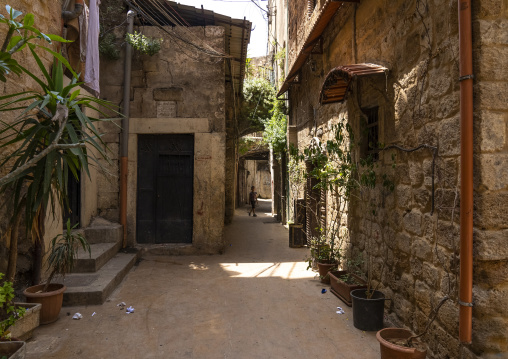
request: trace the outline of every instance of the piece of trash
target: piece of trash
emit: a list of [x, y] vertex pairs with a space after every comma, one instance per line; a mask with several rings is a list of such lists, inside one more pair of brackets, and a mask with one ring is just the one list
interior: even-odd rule
[[122, 307], [126, 306], [126, 303], [124, 302], [122, 302], [116, 305], [118, 307]]
[[323, 288], [321, 292], [323, 294], [324, 294], [328, 291], [327, 290]]
[[95, 312], [93, 312], [92, 317], [97, 313]]
[[344, 310], [340, 307], [337, 307], [337, 309], [336, 313], [339, 314], [345, 314]]
[[126, 312], [127, 314], [134, 313], [135, 309], [131, 306], [129, 306], [126, 310]]
[[82, 314], [78, 313], [75, 313], [73, 317], [72, 318], [76, 320], [78, 320], [82, 318], [83, 317]]

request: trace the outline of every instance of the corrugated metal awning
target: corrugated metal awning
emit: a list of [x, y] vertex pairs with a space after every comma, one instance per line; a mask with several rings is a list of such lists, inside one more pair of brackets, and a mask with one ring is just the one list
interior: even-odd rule
[[362, 63], [364, 64], [356, 64], [340, 66], [333, 68], [327, 75], [323, 83], [320, 94], [320, 104], [326, 104], [344, 101], [353, 79], [359, 76], [365, 76], [377, 74], [385, 74], [388, 70], [388, 68], [374, 64]]
[[320, 11], [320, 13], [313, 24], [311, 26], [311, 30], [299, 51], [297, 57], [291, 66], [287, 76], [277, 95], [279, 96], [285, 93], [289, 88], [292, 82], [296, 79], [301, 68], [304, 64], [319, 40], [321, 35], [337, 11], [343, 4], [345, 2], [360, 2], [359, 0], [337, 1], [331, 0], [327, 0]]

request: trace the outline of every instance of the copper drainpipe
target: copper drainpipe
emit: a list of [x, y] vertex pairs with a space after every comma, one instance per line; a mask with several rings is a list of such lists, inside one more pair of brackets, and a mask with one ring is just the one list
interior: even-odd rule
[[471, 0], [459, 0], [459, 23], [460, 101], [461, 149], [461, 157], [460, 162], [461, 166], [460, 209], [460, 277], [459, 300], [460, 307], [459, 316], [459, 339], [461, 343], [471, 343], [472, 339], [473, 265], [473, 79], [472, 46], [471, 7]]
[[[125, 248], [127, 244], [127, 191], [128, 169], [128, 150], [129, 128], [130, 104], [131, 65], [132, 63], [132, 46], [128, 43], [126, 43], [124, 74], [123, 116], [122, 123], [121, 150], [120, 167], [120, 219], [123, 229], [123, 248]], [[136, 12], [129, 10], [127, 14], [128, 25], [127, 30], [128, 33], [133, 33], [133, 23]]]

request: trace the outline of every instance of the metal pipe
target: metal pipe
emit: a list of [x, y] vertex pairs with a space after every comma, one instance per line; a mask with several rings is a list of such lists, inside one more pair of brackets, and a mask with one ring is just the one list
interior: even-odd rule
[[75, 0], [75, 3], [74, 8], [71, 12], [66, 10], [62, 11], [62, 17], [66, 23], [71, 20], [77, 18], [82, 13], [84, 5], [83, 4], [83, 0]]
[[460, 277], [459, 300], [460, 307], [459, 314], [459, 339], [461, 343], [471, 343], [472, 339], [473, 263], [473, 78], [472, 45], [471, 6], [471, 0], [458, 0], [459, 24], [460, 102], [461, 147], [460, 172], [461, 183], [460, 192]]
[[[124, 116], [122, 120], [122, 125], [120, 169], [120, 221], [123, 227], [123, 247], [125, 248], [127, 244], [127, 191], [128, 169], [128, 151], [129, 129], [130, 105], [131, 70], [132, 60], [132, 47], [128, 42], [126, 45], [124, 71], [124, 83], [123, 106], [122, 112]], [[128, 24], [127, 33], [132, 34], [134, 17], [136, 14], [134, 10], [129, 10], [127, 14]]]

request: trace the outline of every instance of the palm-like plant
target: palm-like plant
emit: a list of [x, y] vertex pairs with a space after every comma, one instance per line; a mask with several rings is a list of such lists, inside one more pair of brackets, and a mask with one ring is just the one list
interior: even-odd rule
[[[27, 47], [38, 65], [38, 73], [32, 72], [17, 63], [10, 68], [14, 73], [27, 75], [39, 85], [40, 89], [36, 91], [25, 91], [0, 97], [0, 112], [13, 114], [13, 121], [0, 120], [0, 149], [7, 152], [0, 163], [0, 167], [9, 167], [9, 173], [0, 179], [0, 190], [8, 195], [12, 215], [11, 226], [16, 227], [23, 207], [26, 228], [32, 235], [37, 247], [41, 248], [44, 231], [45, 213], [49, 207], [54, 217], [61, 215], [59, 207], [68, 208], [67, 193], [67, 179], [70, 174], [78, 180], [78, 172], [83, 171], [89, 176], [89, 165], [100, 165], [99, 158], [109, 160], [106, 145], [102, 140], [95, 124], [100, 121], [109, 120], [91, 117], [86, 114], [85, 108], [93, 110], [106, 117], [100, 108], [114, 109], [110, 103], [93, 97], [80, 95], [80, 82], [66, 59], [56, 52], [48, 48], [28, 41], [38, 37], [47, 40], [66, 41], [56, 36], [43, 34], [33, 27], [33, 15], [27, 14], [19, 23], [14, 20], [22, 14], [8, 7], [11, 19], [0, 17], [0, 23], [8, 23], [9, 29], [0, 56], [11, 52], [14, 48], [20, 49]], [[38, 47], [51, 54], [55, 60], [51, 76], [36, 51]], [[72, 78], [69, 84], [64, 86], [63, 65], [71, 72]], [[35, 283], [40, 280], [41, 252], [35, 266]], [[15, 258], [9, 261], [8, 278], [12, 280], [15, 270]], [[17, 232], [17, 228], [13, 228], [11, 232]], [[11, 237], [11, 243], [17, 239]]]
[[77, 227], [77, 224], [72, 227], [69, 219], [66, 224], [66, 231], [62, 234], [60, 234], [53, 238], [51, 243], [49, 255], [47, 260], [47, 264], [50, 270], [50, 276], [49, 276], [43, 291], [46, 292], [52, 280], [55, 275], [60, 275], [63, 277], [72, 271], [78, 251], [80, 247], [90, 255], [91, 253], [90, 247], [88, 243], [81, 233], [72, 231]]

